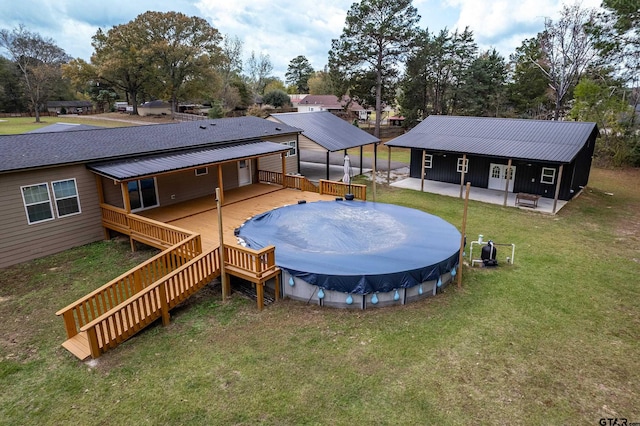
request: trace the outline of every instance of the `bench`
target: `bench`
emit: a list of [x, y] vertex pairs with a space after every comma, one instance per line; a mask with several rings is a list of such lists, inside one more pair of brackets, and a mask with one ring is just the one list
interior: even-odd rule
[[529, 207], [533, 208], [537, 208], [538, 200], [540, 199], [540, 195], [531, 194], [525, 193], [517, 193], [515, 201], [515, 204]]

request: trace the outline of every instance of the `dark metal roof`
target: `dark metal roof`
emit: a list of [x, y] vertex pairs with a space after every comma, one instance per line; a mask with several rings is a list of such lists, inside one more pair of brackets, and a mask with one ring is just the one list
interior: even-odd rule
[[303, 129], [303, 135], [329, 151], [333, 152], [378, 142], [380, 142], [379, 139], [327, 111], [320, 112], [296, 113], [289, 113], [271, 114], [272, 117], [285, 124]]
[[444, 116], [432, 115], [423, 120], [420, 124], [405, 134], [393, 139], [385, 144], [390, 146], [423, 149], [432, 151], [462, 153], [516, 159], [544, 161], [560, 163], [570, 163], [576, 156], [594, 132], [597, 136], [597, 124], [590, 122], [553, 121], [476, 117]]
[[215, 119], [189, 122], [67, 132], [28, 134], [0, 136], [0, 172], [14, 171], [41, 167], [125, 158], [149, 154], [164, 153], [192, 148], [201, 148], [268, 138], [283, 135], [294, 135], [301, 132], [301, 129], [251, 116], [246, 117]]
[[82, 124], [78, 124], [66, 123], [59, 122], [40, 128], [25, 133], [29, 134], [38, 133], [66, 132], [71, 131], [92, 130], [101, 129], [105, 129], [102, 127]]
[[162, 155], [155, 155], [98, 163], [91, 163], [87, 165], [89, 169], [107, 177], [117, 180], [126, 180], [173, 171], [243, 158], [261, 156], [286, 151], [291, 148], [278, 143], [259, 141], [250, 142], [218, 147], [188, 150]]

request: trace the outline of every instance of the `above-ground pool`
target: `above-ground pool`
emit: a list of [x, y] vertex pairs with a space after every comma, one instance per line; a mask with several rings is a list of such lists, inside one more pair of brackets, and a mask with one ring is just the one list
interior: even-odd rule
[[377, 305], [399, 304], [435, 293], [455, 276], [461, 240], [459, 231], [451, 224], [436, 216], [414, 209], [388, 204], [370, 202], [337, 200], [289, 205], [255, 216], [244, 223], [236, 232], [240, 242], [255, 250], [271, 245], [276, 247], [276, 264], [283, 270], [282, 287], [283, 295], [299, 300], [314, 301], [323, 305], [366, 308]]

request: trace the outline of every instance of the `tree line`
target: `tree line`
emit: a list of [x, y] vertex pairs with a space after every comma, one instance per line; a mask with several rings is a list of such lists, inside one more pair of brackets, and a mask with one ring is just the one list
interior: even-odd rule
[[0, 111], [38, 110], [49, 100], [90, 99], [102, 110], [108, 110], [115, 99], [124, 99], [134, 107], [146, 100], [161, 99], [169, 101], [174, 112], [179, 102], [209, 103], [211, 116], [223, 116], [232, 112], [251, 113], [251, 105], [265, 103], [277, 107], [286, 105], [292, 93], [333, 94], [375, 109], [375, 132], [378, 136], [384, 106], [397, 106], [405, 119], [405, 126], [411, 127], [430, 114], [446, 114], [544, 119], [573, 119], [597, 122], [603, 133], [599, 146], [600, 153], [618, 163], [640, 163], [640, 148], [637, 137], [638, 81], [640, 66], [640, 0], [603, 0], [600, 9], [582, 8], [580, 4], [564, 5], [558, 20], [545, 19], [544, 29], [534, 37], [526, 40], [506, 59], [494, 49], [483, 51], [479, 49], [469, 28], [433, 31], [418, 26], [419, 16], [411, 0], [359, 0], [349, 8], [341, 36], [333, 40], [324, 69], [316, 71], [304, 55], [295, 56], [288, 65], [285, 82], [274, 76], [270, 55], [251, 53], [248, 60], [243, 61], [243, 44], [237, 37], [222, 35], [204, 19], [175, 12], [145, 12], [129, 22], [107, 30], [99, 29], [92, 38], [93, 53], [89, 62], [71, 58], [51, 40], [29, 31], [23, 26], [10, 30], [0, 29], [0, 47], [5, 56], [0, 57]]

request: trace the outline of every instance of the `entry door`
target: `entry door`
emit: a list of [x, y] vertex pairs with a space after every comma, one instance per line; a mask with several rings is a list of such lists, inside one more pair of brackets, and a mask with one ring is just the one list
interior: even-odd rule
[[248, 185], [252, 183], [251, 178], [251, 164], [250, 160], [238, 160], [238, 185], [243, 186]]
[[[507, 177], [507, 165], [501, 164], [495, 164], [491, 163], [490, 166], [488, 186], [489, 189], [501, 190], [504, 191]], [[516, 168], [513, 166], [511, 166], [511, 172], [509, 177], [509, 181], [508, 192], [513, 192], [513, 188], [514, 184]]]

